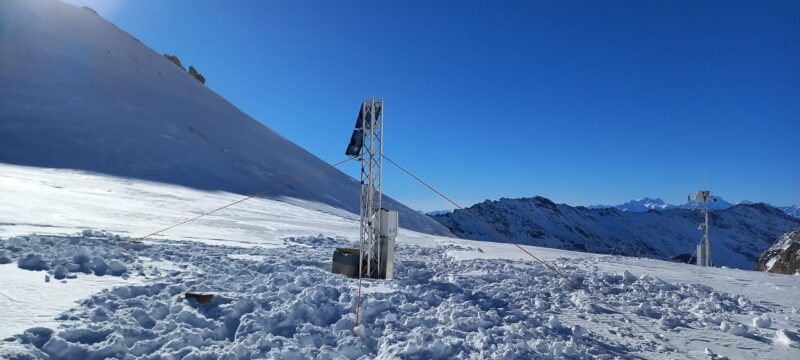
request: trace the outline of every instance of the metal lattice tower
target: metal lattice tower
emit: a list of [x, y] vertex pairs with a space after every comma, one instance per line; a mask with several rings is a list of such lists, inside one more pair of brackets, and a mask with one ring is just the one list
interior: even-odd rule
[[377, 100], [373, 98], [363, 100], [357, 121], [354, 136], [359, 132], [363, 143], [357, 155], [361, 161], [360, 183], [361, 187], [361, 198], [360, 213], [361, 217], [360, 232], [361, 257], [359, 274], [364, 277], [376, 277], [381, 262], [380, 239], [379, 228], [380, 224], [382, 193], [382, 165], [383, 121], [383, 99]]

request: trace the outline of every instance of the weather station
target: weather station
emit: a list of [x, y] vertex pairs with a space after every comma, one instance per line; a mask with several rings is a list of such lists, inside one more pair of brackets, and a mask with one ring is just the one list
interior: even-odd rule
[[[695, 196], [695, 201], [703, 203], [703, 208], [704, 222], [698, 226], [698, 230], [704, 230], [703, 240], [697, 245], [696, 252], [696, 264], [700, 266], [712, 266], [710, 250], [709, 226], [708, 215], [708, 201], [717, 201], [716, 197], [711, 196], [709, 190], [699, 190]], [[691, 193], [689, 198], [691, 201]]]
[[356, 124], [345, 153], [349, 157], [361, 160], [360, 178], [360, 248], [337, 248], [333, 255], [332, 272], [342, 274], [349, 277], [387, 279], [393, 279], [395, 240], [398, 228], [398, 212], [382, 208], [383, 113], [384, 105], [383, 99], [370, 98], [363, 100], [357, 117]]

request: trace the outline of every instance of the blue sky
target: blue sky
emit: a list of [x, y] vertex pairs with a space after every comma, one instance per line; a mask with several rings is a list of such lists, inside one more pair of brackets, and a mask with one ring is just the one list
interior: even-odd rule
[[[242, 110], [328, 162], [341, 160], [361, 98], [374, 95], [386, 97], [385, 153], [467, 206], [487, 199], [541, 195], [574, 205], [613, 204], [650, 195], [675, 203], [685, 201], [686, 193], [707, 187], [730, 201], [753, 200], [783, 205], [800, 203], [800, 2], [789, 0], [761, 1], [353, 1], [252, 1], [70, 0], [90, 7], [158, 52], [177, 54], [185, 64], [193, 64], [207, 77], [207, 85]], [[417, 209], [430, 210], [452, 207], [388, 165], [384, 176], [385, 192]], [[355, 176], [358, 171], [354, 165], [343, 170]]]

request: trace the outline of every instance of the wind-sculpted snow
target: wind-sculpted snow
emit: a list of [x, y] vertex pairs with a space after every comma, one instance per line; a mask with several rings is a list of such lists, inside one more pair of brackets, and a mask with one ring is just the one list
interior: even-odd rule
[[[34, 251], [51, 265], [88, 254], [125, 265], [127, 272], [147, 279], [143, 284], [108, 289], [80, 302], [77, 307], [62, 314], [58, 329], [33, 328], [0, 344], [0, 358], [97, 359], [112, 357], [131, 359], [370, 358], [446, 359], [453, 358], [623, 358], [684, 357], [683, 350], [668, 342], [673, 335], [698, 329], [722, 336], [756, 338], [772, 336], [774, 330], [752, 328], [737, 321], [743, 315], [767, 311], [744, 297], [717, 292], [708, 286], [664, 282], [650, 275], [604, 273], [581, 259], [561, 259], [555, 265], [580, 284], [580, 289], [535, 262], [492, 259], [460, 260], [448, 254], [453, 251], [480, 253], [481, 249], [450, 245], [434, 247], [399, 246], [395, 281], [365, 281], [360, 327], [354, 326], [355, 280], [329, 273], [331, 251], [336, 247], [354, 245], [344, 240], [326, 237], [286, 238], [286, 248], [240, 248], [179, 242], [137, 243], [106, 233], [87, 232], [73, 237], [32, 236], [0, 242], [0, 246], [15, 260]], [[215, 293], [213, 300], [205, 305], [182, 297], [190, 290]], [[790, 330], [784, 338], [795, 336]]]

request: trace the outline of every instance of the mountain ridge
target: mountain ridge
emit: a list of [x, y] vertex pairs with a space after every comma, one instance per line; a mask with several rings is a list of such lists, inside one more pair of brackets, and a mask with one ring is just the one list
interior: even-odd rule
[[[592, 209], [582, 206], [574, 207], [564, 204], [558, 204], [544, 197], [536, 196], [531, 198], [488, 200], [472, 206], [467, 211], [458, 209], [448, 214], [432, 216], [461, 238], [501, 242], [509, 241], [524, 244], [598, 253], [644, 257], [668, 260], [678, 257], [690, 257], [703, 234], [697, 228], [703, 218], [701, 211], [689, 209], [652, 210], [645, 212], [630, 212], [612, 208]], [[719, 265], [752, 270], [762, 252], [771, 246], [775, 239], [790, 228], [800, 225], [800, 220], [789, 216], [778, 209], [764, 204], [737, 205], [725, 210], [712, 211], [709, 216], [712, 242], [712, 260]], [[476, 221], [473, 216], [481, 217], [482, 221]]]
[[[679, 208], [690, 209], [698, 209], [703, 207], [702, 202], [691, 200], [683, 204], [679, 205], [670, 204], [665, 202], [660, 198], [644, 197], [616, 205], [591, 205], [586, 207], [591, 209], [614, 208], [624, 211], [639, 212], [645, 212], [651, 210], [663, 210]], [[754, 205], [762, 202], [754, 202], [745, 200], [735, 203], [726, 202], [722, 197], [714, 196], [718, 200], [709, 202], [709, 209], [714, 210], [724, 210], [736, 205]], [[763, 203], [781, 210], [788, 215], [796, 218], [800, 218], [800, 205], [782, 206], [775, 206], [767, 203]]]

